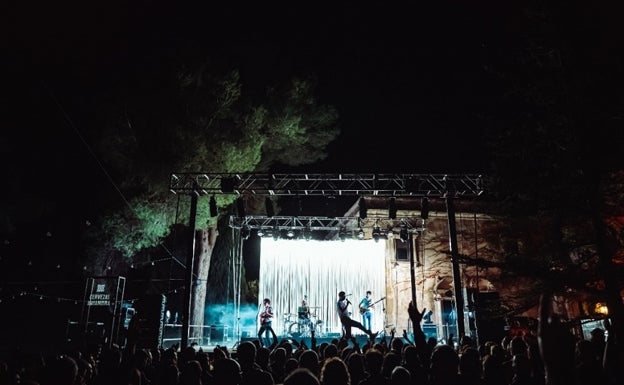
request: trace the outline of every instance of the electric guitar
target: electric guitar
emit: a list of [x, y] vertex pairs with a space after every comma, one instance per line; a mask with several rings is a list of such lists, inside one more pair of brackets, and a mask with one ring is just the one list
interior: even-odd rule
[[374, 302], [368, 307], [360, 306], [359, 311], [360, 309], [360, 314], [363, 315], [368, 311], [368, 309], [377, 303], [385, 299], [387, 297], [383, 297]]
[[263, 311], [260, 315], [260, 323], [261, 325], [270, 320], [273, 316], [273, 314], [267, 311]]

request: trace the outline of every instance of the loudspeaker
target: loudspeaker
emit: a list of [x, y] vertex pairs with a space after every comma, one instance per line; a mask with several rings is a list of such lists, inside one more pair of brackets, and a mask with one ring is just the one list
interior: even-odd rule
[[500, 342], [505, 335], [505, 320], [502, 311], [500, 301], [500, 297], [498, 292], [473, 292], [475, 320], [479, 345], [489, 341]]
[[210, 332], [210, 337], [211, 343], [224, 342], [228, 340], [228, 326], [224, 325], [211, 325]]
[[160, 346], [163, 337], [164, 317], [166, 302], [166, 297], [162, 294], [155, 294], [142, 297], [135, 302], [135, 306], [136, 312], [134, 316], [138, 317], [139, 329], [139, 334], [137, 344], [137, 348], [156, 348]]

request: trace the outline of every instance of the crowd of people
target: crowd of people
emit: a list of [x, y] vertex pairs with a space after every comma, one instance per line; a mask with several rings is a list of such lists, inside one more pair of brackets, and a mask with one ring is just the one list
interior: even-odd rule
[[439, 344], [435, 338], [427, 339], [419, 326], [426, 312], [410, 304], [407, 310], [412, 324], [416, 326], [411, 338], [406, 332], [377, 339], [372, 334], [363, 346], [347, 335], [319, 345], [313, 335], [308, 346], [305, 342], [290, 339], [276, 340], [266, 347], [261, 340], [241, 342], [235, 351], [219, 346], [208, 352], [192, 346], [181, 349], [177, 346], [155, 349], [135, 349], [131, 339], [123, 349], [115, 346], [89, 350], [69, 349], [50, 358], [18, 351], [0, 361], [0, 384], [57, 385], [113, 385], [117, 384], [158, 385], [251, 385], [283, 384], [288, 385], [396, 385], [411, 384], [435, 385], [458, 384], [509, 385], [610, 384], [622, 383], [622, 356], [609, 322], [605, 322], [605, 329], [596, 329], [590, 340], [575, 337], [556, 317], [544, 300], [540, 305], [540, 321], [536, 330], [520, 335], [510, 335], [499, 341], [486, 341], [477, 346], [471, 338], [463, 337], [456, 343]]

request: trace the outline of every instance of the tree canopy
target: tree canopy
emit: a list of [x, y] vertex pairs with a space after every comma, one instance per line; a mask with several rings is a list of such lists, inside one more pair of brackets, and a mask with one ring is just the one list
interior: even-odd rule
[[[239, 73], [235, 70], [221, 70], [206, 63], [194, 68], [182, 68], [170, 73], [158, 74], [157, 79], [146, 80], [146, 87], [124, 95], [110, 110], [112, 119], [90, 139], [97, 144], [96, 150], [115, 181], [124, 203], [112, 206], [92, 233], [100, 242], [91, 244], [97, 251], [94, 255], [107, 255], [113, 248], [128, 258], [142, 249], [156, 245], [168, 232], [171, 224], [187, 222], [188, 200], [178, 200], [168, 189], [169, 177], [172, 172], [249, 172], [266, 170], [274, 164], [301, 165], [324, 159], [326, 146], [338, 135], [337, 112], [333, 107], [317, 104], [315, 96], [316, 84], [313, 78], [295, 78], [269, 88], [259, 101], [245, 94]], [[216, 224], [215, 219], [210, 217], [207, 198], [199, 201], [197, 227]], [[234, 196], [216, 196], [217, 205], [224, 208], [233, 202]]]

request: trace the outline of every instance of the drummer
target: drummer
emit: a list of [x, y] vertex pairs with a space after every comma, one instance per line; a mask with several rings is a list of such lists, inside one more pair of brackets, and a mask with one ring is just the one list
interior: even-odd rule
[[299, 323], [303, 325], [307, 325], [311, 330], [313, 326], [310, 317], [311, 313], [310, 312], [310, 308], [307, 302], [307, 295], [304, 295], [304, 299], [301, 301], [301, 305], [298, 308], [298, 315]]

